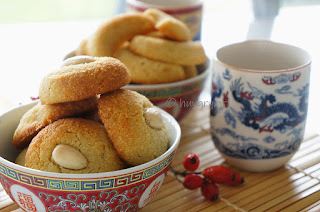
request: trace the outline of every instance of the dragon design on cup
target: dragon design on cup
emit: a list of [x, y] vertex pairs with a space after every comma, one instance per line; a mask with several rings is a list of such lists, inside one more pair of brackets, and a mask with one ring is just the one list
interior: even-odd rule
[[[287, 102], [277, 102], [276, 96], [272, 94], [266, 94], [262, 91], [252, 86], [247, 81], [248, 87], [251, 89], [248, 91], [244, 91], [244, 85], [241, 81], [241, 77], [233, 82], [230, 87], [231, 92], [234, 100], [242, 105], [242, 111], [238, 112], [237, 116], [242, 123], [246, 126], [250, 127], [261, 132], [272, 132], [273, 130], [277, 130], [284, 133], [287, 129], [292, 128], [297, 125], [306, 118], [306, 114], [307, 104], [306, 99], [307, 97], [308, 85], [304, 86], [301, 90], [298, 90], [298, 94], [293, 94], [294, 97], [299, 97], [298, 109], [295, 105]], [[299, 115], [299, 110], [302, 111]], [[265, 120], [269, 118], [268, 122]]]

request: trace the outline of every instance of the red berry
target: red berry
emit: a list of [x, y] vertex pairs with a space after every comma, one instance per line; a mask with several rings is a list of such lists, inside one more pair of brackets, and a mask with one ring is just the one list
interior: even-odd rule
[[30, 96], [30, 98], [32, 101], [39, 100], [39, 96], [35, 97]]
[[201, 176], [194, 174], [188, 174], [184, 179], [183, 184], [185, 188], [192, 190], [199, 188], [200, 188], [203, 183], [203, 178]]
[[201, 191], [202, 195], [206, 198], [205, 199], [212, 201], [217, 200], [219, 196], [219, 189], [215, 183], [205, 180], [204, 181], [204, 182], [201, 187]]
[[191, 171], [195, 171], [198, 167], [200, 162], [198, 156], [196, 154], [192, 153], [190, 154], [189, 154], [184, 158], [183, 165], [186, 170]]
[[212, 166], [207, 168], [202, 171], [203, 176], [211, 181], [216, 183], [221, 184], [235, 185], [242, 184], [244, 181], [243, 177], [241, 177], [239, 173], [228, 168], [223, 166]]

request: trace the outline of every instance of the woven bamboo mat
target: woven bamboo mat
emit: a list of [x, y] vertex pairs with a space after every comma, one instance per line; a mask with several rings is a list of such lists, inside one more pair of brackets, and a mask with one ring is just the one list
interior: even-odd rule
[[[257, 212], [264, 211], [320, 211], [320, 135], [307, 131], [304, 141], [299, 150], [288, 164], [283, 168], [272, 172], [264, 173], [251, 173], [238, 170], [245, 179], [245, 184], [236, 187], [226, 186], [219, 186], [220, 190], [220, 198], [214, 202], [206, 201], [202, 196], [199, 189], [191, 191], [186, 189], [175, 179], [170, 171], [158, 193], [154, 198], [141, 212], [172, 211], [178, 212], [191, 211], [219, 211], [223, 212], [234, 211], [253, 211]], [[197, 154], [201, 160], [199, 170], [209, 166], [222, 164], [228, 166], [215, 148], [211, 139], [210, 133], [209, 114], [209, 108], [200, 109], [195, 108], [190, 115], [183, 120], [180, 124], [182, 129], [182, 137], [180, 145], [173, 161], [173, 167], [178, 170], [183, 170], [182, 162], [185, 155], [192, 152]], [[0, 211], [21, 211], [6, 194], [4, 190], [0, 186]]]
[[[245, 178], [245, 184], [236, 187], [226, 186], [219, 186], [220, 192], [220, 197], [217, 201], [213, 202], [206, 201], [202, 196], [199, 189], [191, 191], [186, 189], [169, 173], [164, 183], [155, 198], [142, 210], [143, 212], [152, 211], [219, 211], [223, 212], [232, 211], [286, 211], [290, 212], [295, 211], [320, 211], [320, 136], [315, 133], [307, 132], [304, 141], [299, 150], [288, 164], [283, 168], [272, 172], [264, 173], [251, 173], [238, 170]], [[194, 110], [192, 114], [185, 119], [180, 123], [182, 130], [182, 139], [176, 155], [173, 162], [173, 167], [178, 170], [183, 170], [182, 162], [185, 155], [192, 152], [197, 154], [201, 160], [199, 170], [209, 166], [222, 164], [228, 166], [215, 148], [211, 139], [210, 133], [209, 114], [208, 107], [200, 111]]]

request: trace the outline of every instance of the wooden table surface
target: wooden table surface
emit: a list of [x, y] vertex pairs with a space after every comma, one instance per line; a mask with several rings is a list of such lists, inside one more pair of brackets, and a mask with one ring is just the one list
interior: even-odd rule
[[[177, 181], [170, 171], [158, 193], [150, 203], [140, 211], [146, 212], [167, 211], [225, 211], [280, 211], [320, 211], [320, 135], [307, 131], [305, 138], [299, 150], [288, 164], [284, 167], [276, 171], [265, 173], [252, 173], [238, 170], [245, 179], [245, 184], [236, 187], [219, 185], [220, 195], [219, 199], [213, 202], [208, 201], [203, 198], [199, 189], [190, 191], [184, 188], [181, 183]], [[195, 153], [199, 156], [200, 164], [199, 170], [209, 166], [223, 164], [229, 166], [219, 154], [212, 141], [210, 133], [209, 114], [209, 108], [194, 108], [190, 115], [180, 122], [182, 130], [182, 138], [172, 165], [177, 170], [183, 170], [182, 161], [186, 154], [191, 153]], [[0, 212], [13, 211], [22, 211], [8, 196], [0, 186]]]

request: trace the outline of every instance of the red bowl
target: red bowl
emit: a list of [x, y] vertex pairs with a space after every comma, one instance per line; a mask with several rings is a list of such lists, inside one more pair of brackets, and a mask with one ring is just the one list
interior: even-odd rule
[[0, 116], [0, 180], [3, 187], [12, 200], [25, 211], [112, 211], [135, 211], [144, 207], [156, 194], [164, 180], [180, 141], [181, 131], [178, 123], [171, 115], [160, 109], [161, 114], [168, 129], [169, 145], [170, 146], [166, 152], [157, 158], [147, 163], [137, 166], [117, 171], [92, 174], [65, 174], [41, 171], [28, 168], [12, 163], [20, 152], [13, 147], [11, 142], [13, 134], [23, 114], [31, 108], [35, 103], [18, 107]]

